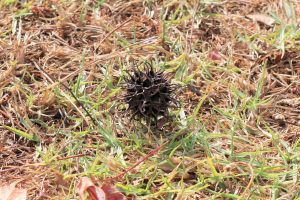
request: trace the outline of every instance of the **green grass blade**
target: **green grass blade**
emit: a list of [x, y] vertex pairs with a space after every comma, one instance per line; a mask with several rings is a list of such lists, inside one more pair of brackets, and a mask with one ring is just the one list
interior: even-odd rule
[[23, 137], [31, 141], [39, 142], [41, 140], [35, 135], [33, 135], [23, 131], [17, 129], [9, 126], [4, 125], [4, 129], [5, 128], [10, 131], [18, 135], [19, 136]]

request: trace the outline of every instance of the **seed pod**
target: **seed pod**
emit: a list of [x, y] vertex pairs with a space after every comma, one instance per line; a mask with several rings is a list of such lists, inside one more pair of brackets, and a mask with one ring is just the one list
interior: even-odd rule
[[126, 95], [124, 96], [124, 100], [128, 105], [128, 109], [131, 113], [131, 118], [136, 119], [144, 118], [148, 122], [153, 120], [157, 121], [158, 116], [168, 116], [168, 109], [172, 103], [176, 103], [176, 100], [172, 97], [175, 89], [174, 87], [175, 85], [170, 84], [169, 80], [166, 79], [162, 71], [154, 71], [152, 66], [150, 63], [146, 63], [143, 71], [137, 68], [130, 74], [125, 79], [126, 85], [125, 83]]

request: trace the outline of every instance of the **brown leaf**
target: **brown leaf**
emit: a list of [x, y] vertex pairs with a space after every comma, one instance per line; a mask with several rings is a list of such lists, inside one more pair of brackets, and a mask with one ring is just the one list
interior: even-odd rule
[[27, 193], [28, 192], [24, 189], [15, 188], [16, 184], [21, 181], [18, 180], [9, 185], [4, 185], [0, 187], [0, 199], [3, 200], [26, 200]]
[[268, 26], [272, 26], [275, 22], [275, 20], [271, 17], [269, 15], [256, 13], [257, 14], [252, 14], [245, 16], [248, 18], [254, 20], [252, 21], [256, 21], [264, 24]]
[[86, 191], [89, 195], [89, 198], [92, 200], [125, 200], [125, 196], [121, 193], [117, 191], [115, 187], [109, 184], [104, 184], [100, 187], [95, 185], [91, 180], [90, 178], [86, 177], [82, 177], [80, 180], [79, 184], [77, 186], [77, 191], [79, 194], [80, 200], [84, 200], [84, 194]]

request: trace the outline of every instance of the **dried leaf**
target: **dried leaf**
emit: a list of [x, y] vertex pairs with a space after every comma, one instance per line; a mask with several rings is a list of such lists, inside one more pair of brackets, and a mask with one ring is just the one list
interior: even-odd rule
[[77, 191], [81, 200], [84, 200], [84, 193], [86, 192], [88, 193], [91, 200], [124, 200], [125, 198], [125, 196], [121, 193], [117, 191], [115, 187], [109, 184], [104, 184], [100, 187], [95, 185], [91, 180], [90, 178], [86, 177], [82, 177], [80, 180], [79, 184], [77, 186]]
[[0, 200], [26, 200], [27, 193], [28, 192], [24, 189], [15, 188], [16, 184], [20, 181], [17, 181], [9, 185], [5, 185], [0, 187]]
[[118, 191], [117, 190], [115, 187], [109, 184], [103, 184], [101, 188], [105, 193], [106, 195], [106, 199], [109, 200], [124, 200], [126, 199], [124, 195]]
[[258, 14], [252, 14], [245, 16], [249, 18], [249, 19], [253, 19], [251, 20], [256, 21], [264, 24], [268, 26], [272, 26], [275, 22], [275, 20], [271, 17], [270, 16], [265, 14], [261, 14], [257, 13]]
[[[79, 182], [77, 186], [77, 191], [79, 194], [80, 199], [82, 200], [86, 199], [84, 197], [84, 194], [87, 189], [88, 188], [94, 186], [94, 184], [90, 179], [86, 177], [82, 177]], [[102, 198], [105, 199], [105, 198], [106, 197]]]
[[91, 200], [104, 200], [109, 199], [106, 196], [105, 192], [99, 187], [95, 186], [89, 186], [86, 190], [88, 193]]
[[214, 50], [208, 53], [208, 57], [212, 60], [222, 60], [223, 57], [222, 56], [218, 51]]

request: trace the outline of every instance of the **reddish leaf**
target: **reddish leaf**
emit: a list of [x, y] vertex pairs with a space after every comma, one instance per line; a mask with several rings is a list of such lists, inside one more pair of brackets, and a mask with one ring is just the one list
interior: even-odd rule
[[17, 181], [9, 185], [5, 185], [0, 187], [0, 200], [26, 200], [27, 193], [28, 192], [24, 189], [15, 188], [16, 184], [20, 181]]
[[103, 184], [101, 188], [103, 188], [101, 189], [105, 192], [106, 196], [106, 199], [109, 200], [125, 200], [125, 196], [121, 193], [113, 186], [109, 184]]
[[212, 60], [221, 60], [224, 58], [222, 56], [218, 51], [214, 50], [210, 52], [209, 51], [208, 57]]
[[[85, 190], [86, 192], [89, 187], [90, 189], [91, 192], [93, 190], [90, 187], [95, 187], [94, 183], [87, 177], [82, 177], [79, 182], [77, 186], [77, 191], [79, 194], [80, 199], [82, 200], [86, 199], [84, 197]], [[104, 196], [102, 199], [104, 200], [105, 198], [105, 193]], [[100, 197], [99, 199], [101, 200]]]
[[91, 200], [106, 200], [107, 198], [105, 193], [100, 187], [94, 186], [90, 186], [85, 190], [87, 191], [89, 195]]
[[80, 180], [79, 184], [77, 186], [77, 191], [81, 200], [84, 200], [84, 193], [86, 192], [88, 193], [91, 200], [124, 200], [125, 198], [123, 194], [117, 191], [115, 187], [109, 184], [104, 184], [100, 187], [95, 185], [90, 179], [86, 177], [82, 177]]

